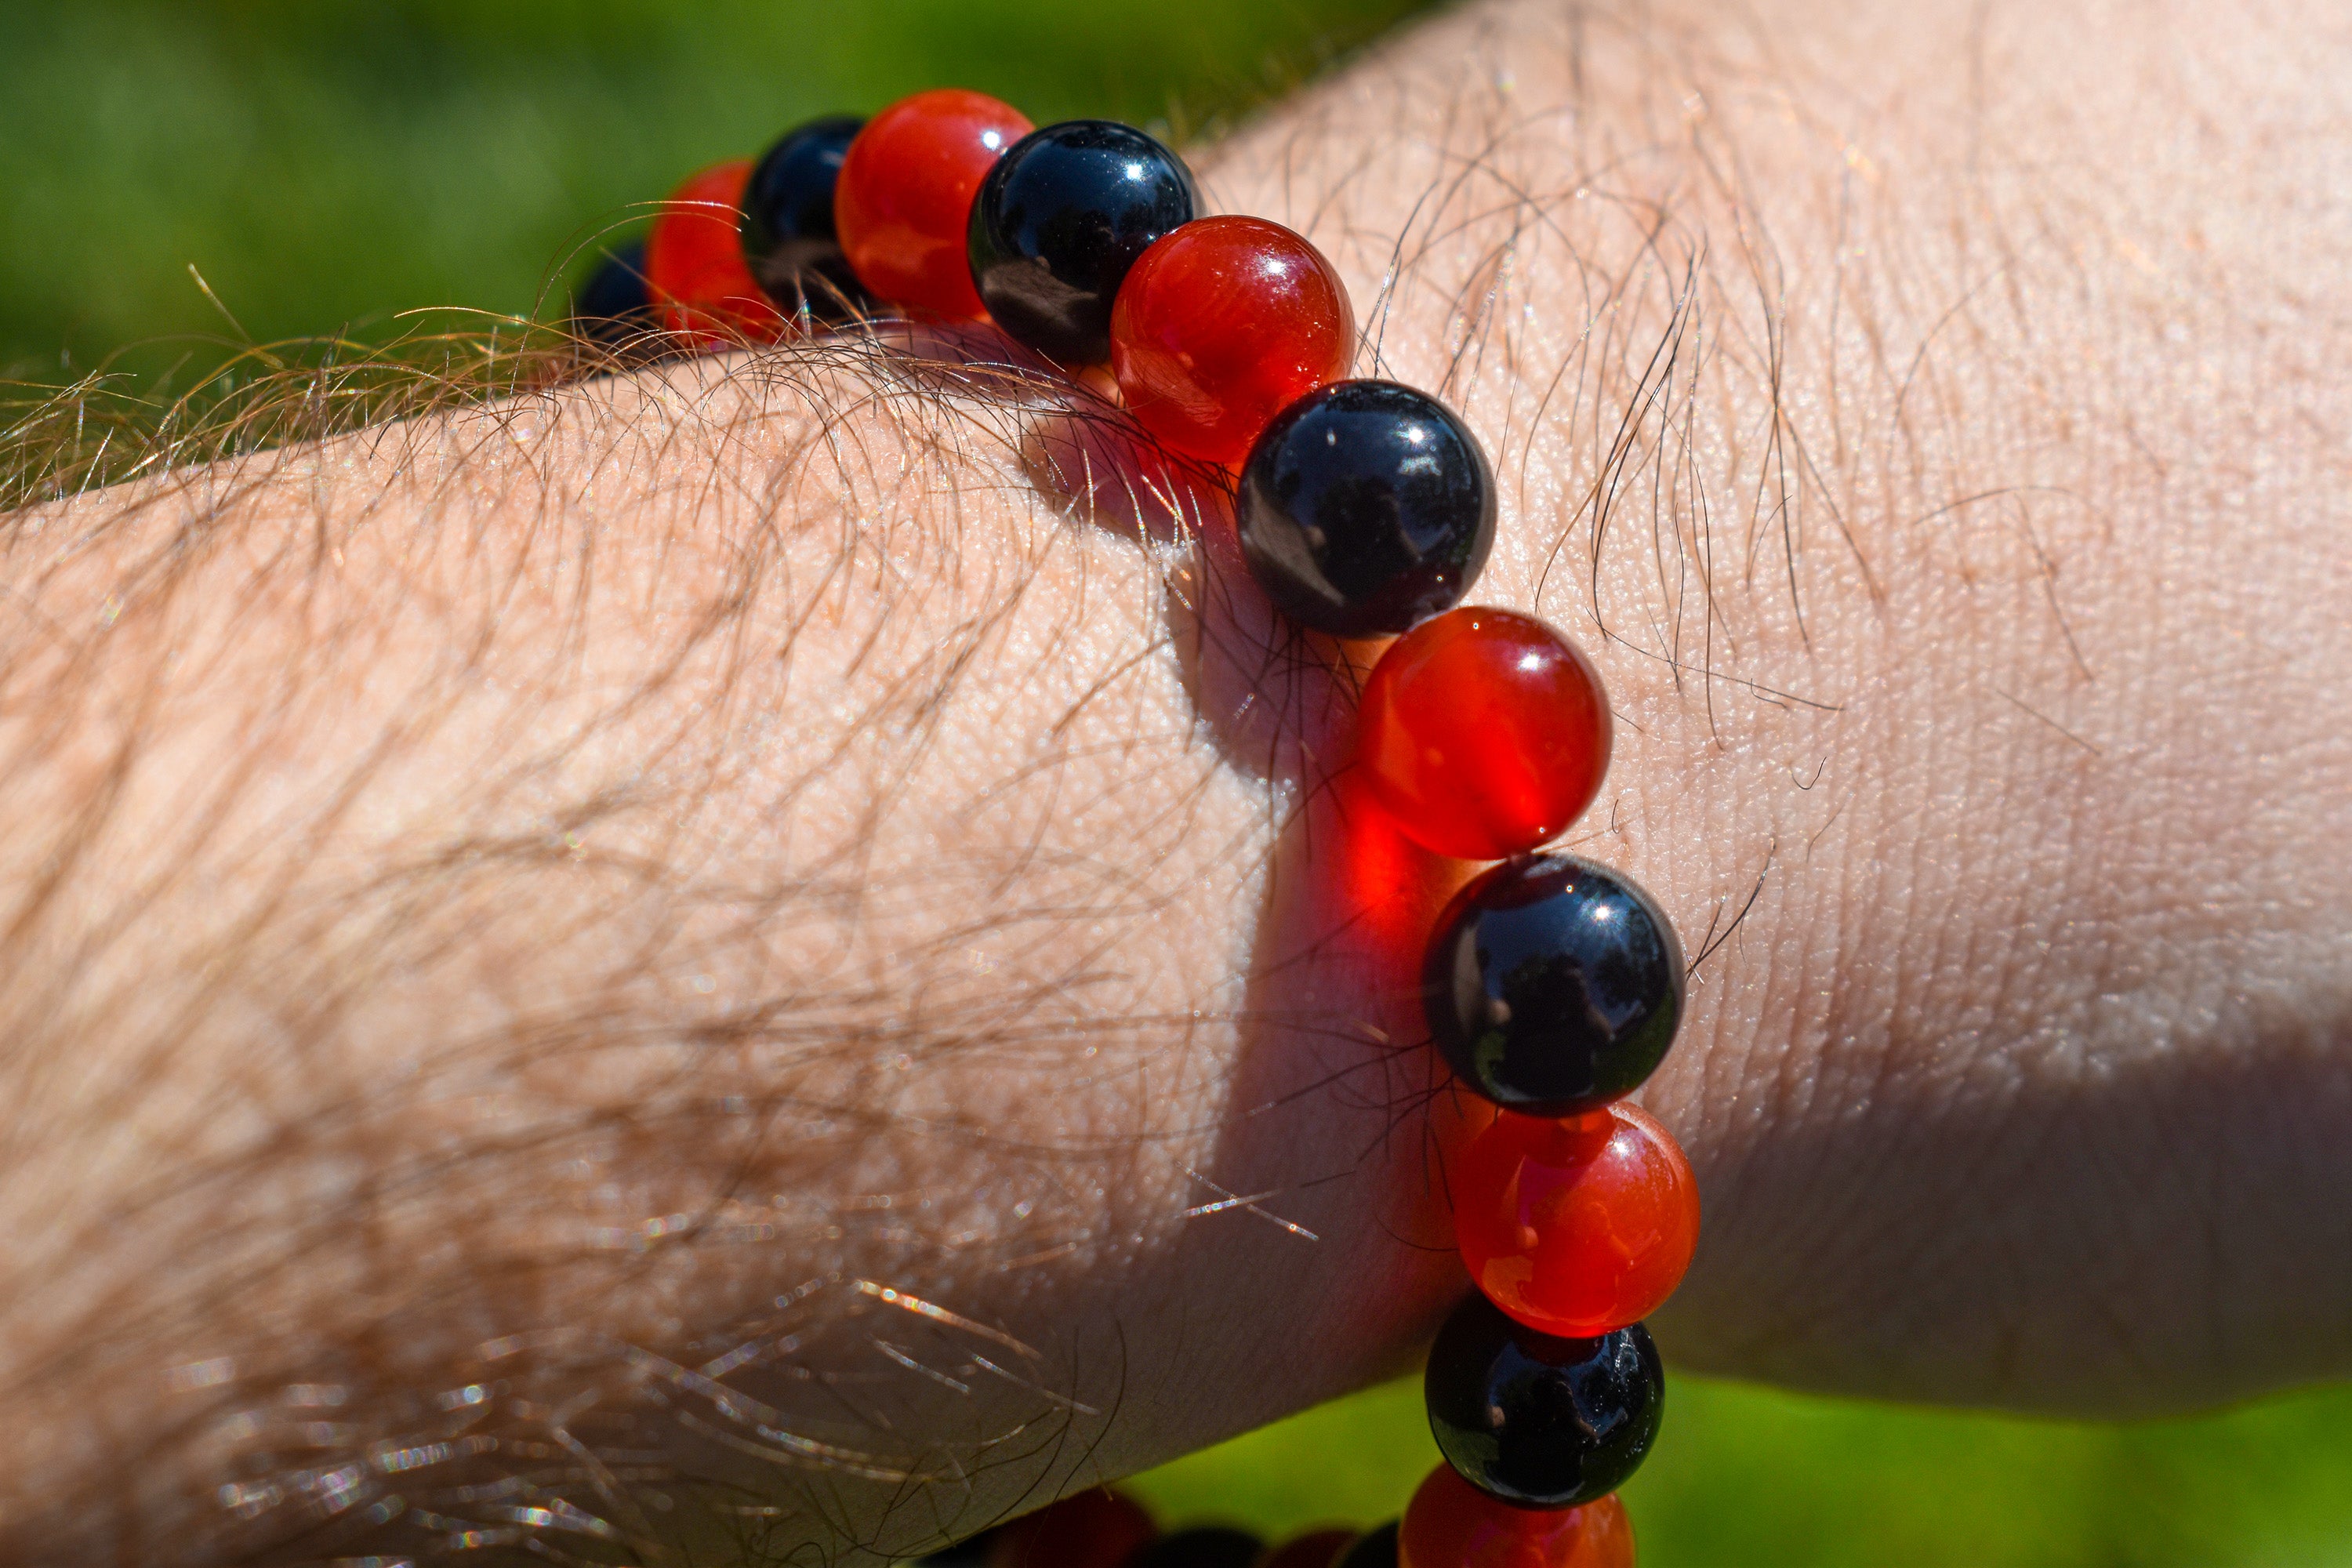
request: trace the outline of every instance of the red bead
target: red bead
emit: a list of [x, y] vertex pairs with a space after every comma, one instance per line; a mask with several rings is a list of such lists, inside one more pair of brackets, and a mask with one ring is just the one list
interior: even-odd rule
[[1614, 1494], [1580, 1507], [1552, 1510], [1522, 1510], [1487, 1496], [1440, 1464], [1417, 1489], [1403, 1516], [1399, 1541], [1399, 1568], [1633, 1568], [1633, 1534], [1622, 1506]]
[[669, 331], [694, 334], [714, 347], [740, 337], [757, 342], [776, 342], [786, 331], [786, 321], [750, 273], [740, 239], [740, 201], [752, 166], [748, 159], [716, 164], [691, 175], [675, 190], [647, 232], [645, 265], [646, 284]]
[[1330, 1568], [1341, 1552], [1356, 1540], [1358, 1532], [1341, 1528], [1313, 1531], [1292, 1538], [1275, 1548], [1258, 1563], [1258, 1568]]
[[1276, 414], [1303, 395], [1346, 376], [1354, 353], [1355, 326], [1347, 289], [1330, 263], [1306, 238], [1277, 224], [1247, 216], [1213, 216], [1188, 223], [1160, 240], [1139, 258], [1118, 289], [1111, 321], [1111, 363], [1126, 404], [1140, 425], [1172, 449], [1217, 462], [1237, 465]]
[[1605, 773], [1611, 751], [1612, 721], [1599, 675], [1580, 651], [1541, 621], [1512, 611], [1465, 606], [1435, 616], [1389, 647], [1367, 682], [1359, 719], [1359, 758], [1372, 793], [1407, 835], [1429, 849], [1465, 859], [1501, 859], [1535, 848], [1563, 832], [1591, 803]]
[[1098, 1487], [1062, 1500], [1008, 1525], [991, 1542], [987, 1568], [1116, 1568], [1139, 1547], [1155, 1538], [1157, 1531], [1149, 1513], [1129, 1497]]
[[1620, 1103], [1583, 1116], [1554, 1121], [1505, 1112], [1469, 1143], [1448, 1171], [1458, 1247], [1475, 1284], [1506, 1314], [1543, 1333], [1570, 1338], [1592, 1338], [1644, 1319], [1669, 1297], [1688, 1268], [1699, 1235], [1700, 1207], [1696, 1180], [1685, 1156], [1664, 1129], [1635, 1107]]
[[834, 193], [835, 229], [845, 254], [862, 285], [882, 300], [949, 317], [979, 317], [986, 313], [971, 275], [966, 241], [970, 213], [978, 187], [1003, 151], [1033, 129], [1025, 116], [994, 98], [966, 89], [944, 89], [917, 93], [877, 113], [850, 144]]

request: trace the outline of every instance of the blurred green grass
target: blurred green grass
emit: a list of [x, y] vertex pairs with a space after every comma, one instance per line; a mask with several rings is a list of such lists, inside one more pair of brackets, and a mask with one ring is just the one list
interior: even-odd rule
[[[2352, 1389], [2309, 1392], [2202, 1417], [2118, 1426], [2038, 1421], [1801, 1396], [1717, 1381], [1675, 1376], [1661, 1444], [1624, 1492], [1649, 1568], [2352, 1568]], [[1435, 1458], [1415, 1378], [1361, 1394], [1162, 1468], [1130, 1484], [1165, 1521], [1229, 1520], [1276, 1535], [1326, 1523], [1365, 1525], [1393, 1515]]]
[[[0, 373], [57, 380], [134, 343], [149, 367], [220, 352], [152, 340], [231, 331], [188, 274], [192, 264], [253, 339], [385, 329], [400, 309], [446, 305], [526, 313], [593, 228], [707, 160], [750, 153], [798, 118], [951, 81], [1000, 93], [1041, 120], [1096, 112], [1192, 131], [1235, 113], [1414, 7], [1413, 0], [865, 0], [825, 6], [797, 0], [366, 0], [321, 5], [314, 0], [0, 0]], [[1679, 1379], [1662, 1449], [1628, 1490], [1650, 1568], [2012, 1565], [2032, 1568], [2352, 1568], [2352, 1390], [2301, 1395], [2199, 1420], [2110, 1428], [1885, 1408]], [[1433, 1458], [1414, 1385], [1373, 1391], [1169, 1467], [1138, 1483], [1169, 1519], [1226, 1517], [1271, 1532], [1327, 1520], [1366, 1522], [1394, 1512]]]

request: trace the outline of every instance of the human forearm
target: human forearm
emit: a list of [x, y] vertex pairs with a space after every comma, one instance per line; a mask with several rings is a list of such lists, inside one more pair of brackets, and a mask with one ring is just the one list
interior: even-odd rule
[[[507, 1447], [363, 1474], [351, 1513], [446, 1483], [566, 1468], [552, 1408], [599, 1393], [572, 1438], [782, 1510], [776, 1542], [971, 1523], [1076, 1466], [1139, 1464], [1393, 1365], [1452, 1291], [1401, 945], [1455, 869], [1366, 853], [1320, 781], [1345, 743], [1347, 699], [1277, 641], [1226, 562], [1165, 555], [1060, 515], [999, 435], [1020, 420], [907, 390], [821, 423], [898, 372], [862, 354], [831, 384], [801, 362], [670, 373], [686, 395], [600, 414], [582, 394], [371, 437], [372, 469], [302, 456], [271, 507], [207, 522], [166, 637], [132, 561], [160, 554], [171, 510], [115, 523], [115, 553], [17, 593], [107, 700], [12, 656], [47, 742], [17, 742], [23, 887], [94, 801], [100, 836], [19, 940], [21, 982], [28, 1108], [8, 1169], [31, 1214], [5, 1344], [46, 1432], [134, 1429], [16, 1469], [45, 1498], [151, 1447], [159, 1496], [245, 1478], [223, 1450], [268, 1449], [260, 1481], [433, 1436], [432, 1390], [488, 1390], [457, 1413]], [[2342, 1185], [2344, 867], [2340, 660], [2326, 472], [2347, 412], [2324, 366], [2345, 329], [2293, 303], [2327, 237], [2261, 217], [2321, 174], [2255, 151], [2324, 110], [2324, 89], [2193, 157], [2162, 142], [2189, 70], [2271, 76], [2290, 28], [2141, 25], [2128, 71], [2076, 67], [2115, 35], [2087, 17], [1916, 15], [1896, 33], [1808, 8], [1767, 18], [1474, 12], [1404, 43], [1223, 148], [1205, 171], [1216, 203], [1302, 226], [1342, 265], [1389, 373], [1444, 391], [1490, 439], [1507, 521], [1477, 599], [1535, 608], [1587, 642], [1620, 705], [1619, 763], [1591, 826], [1705, 947], [1690, 1036], [1649, 1097], [1692, 1148], [1711, 1205], [1707, 1249], [1662, 1331], [1703, 1363], [1876, 1391], [2106, 1409], [2195, 1399], [2342, 1365], [2340, 1244], [2294, 1245], [2303, 1192]], [[556, 1489], [625, 1535], [681, 1530], [622, 1483]], [[145, 1443], [151, 1410], [230, 1418], [217, 1447]], [[114, 771], [100, 715], [163, 691]], [[858, 1471], [972, 1469], [979, 1489], [839, 1479]], [[742, 1355], [724, 1380], [766, 1412], [667, 1372]], [[99, 1060], [81, 1090], [34, 1068]], [[18, 541], [29, 574], [65, 525]]]

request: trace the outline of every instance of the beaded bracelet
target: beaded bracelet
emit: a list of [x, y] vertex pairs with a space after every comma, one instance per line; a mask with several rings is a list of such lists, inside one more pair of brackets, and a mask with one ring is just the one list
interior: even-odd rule
[[[1622, 1568], [1633, 1562], [1632, 1533], [1615, 1493], [1653, 1446], [1663, 1409], [1663, 1369], [1642, 1321], [1676, 1287], [1696, 1247], [1699, 1202], [1688, 1163], [1663, 1127], [1622, 1101], [1661, 1062], [1683, 1010], [1685, 965], [1674, 930], [1650, 896], [1622, 876], [1574, 856], [1543, 852], [1596, 798], [1611, 750], [1611, 718], [1597, 672], [1580, 650], [1541, 620], [1503, 609], [1459, 606], [1492, 545], [1497, 504], [1486, 457], [1461, 419], [1429, 395], [1390, 381], [1346, 378], [1357, 342], [1349, 295], [1332, 265], [1297, 233], [1251, 216], [1201, 216], [1193, 177], [1175, 153], [1139, 130], [1099, 120], [1033, 127], [1017, 111], [985, 94], [946, 89], [903, 99], [866, 122], [834, 117], [794, 129], [758, 161], [719, 164], [687, 180], [634, 255], [613, 257], [574, 305], [584, 328], [607, 336], [653, 321], [690, 345], [769, 341], [883, 311], [982, 319], [1067, 370], [1106, 365], [1130, 417], [1164, 447], [1231, 473], [1237, 538], [1250, 573], [1290, 621], [1345, 639], [1394, 637], [1365, 682], [1355, 760], [1370, 796], [1408, 837], [1440, 856], [1497, 863], [1463, 887], [1439, 918], [1419, 981], [1429, 1030], [1459, 1084], [1497, 1108], [1446, 1171], [1461, 1257], [1478, 1289], [1448, 1318], [1429, 1354], [1424, 1385], [1429, 1421], [1444, 1458], [1395, 1523], [1354, 1539], [1324, 1531], [1277, 1550], [1282, 1568]], [[1191, 1531], [1150, 1541], [1133, 1507], [1095, 1493], [1032, 1516], [1013, 1562], [1134, 1568], [1250, 1568], [1260, 1545], [1236, 1531]]]

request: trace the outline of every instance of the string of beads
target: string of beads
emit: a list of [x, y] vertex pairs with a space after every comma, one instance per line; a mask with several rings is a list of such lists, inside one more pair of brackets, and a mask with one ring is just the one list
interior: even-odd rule
[[1274, 605], [1296, 624], [1346, 639], [1390, 638], [1361, 694], [1354, 762], [1370, 798], [1407, 837], [1441, 857], [1494, 863], [1453, 898], [1430, 937], [1419, 984], [1429, 1031], [1459, 1085], [1496, 1109], [1446, 1171], [1461, 1257], [1475, 1287], [1438, 1333], [1424, 1374], [1429, 1423], [1444, 1458], [1393, 1524], [1361, 1535], [1320, 1531], [1271, 1550], [1242, 1531], [1205, 1528], [1160, 1537], [1131, 1501], [1083, 1493], [998, 1533], [985, 1561], [999, 1568], [1628, 1568], [1633, 1535], [1615, 1493], [1653, 1446], [1663, 1413], [1663, 1370], [1642, 1321], [1672, 1293], [1691, 1259], [1700, 1216], [1691, 1168], [1662, 1126], [1624, 1101], [1668, 1051], [1684, 1006], [1685, 961], [1671, 924], [1648, 894], [1619, 873], [1572, 855], [1545, 851], [1597, 797], [1611, 753], [1611, 713], [1594, 666], [1558, 630], [1516, 611], [1464, 605], [1496, 535], [1496, 489], [1481, 444], [1460, 418], [1430, 395], [1391, 381], [1348, 377], [1357, 344], [1351, 303], [1336, 268], [1301, 235], [1253, 216], [1201, 216], [1193, 176], [1176, 154], [1140, 130], [1100, 120], [1038, 127], [986, 94], [945, 89], [902, 99], [866, 121], [828, 117], [791, 131], [757, 161], [715, 164], [685, 181], [636, 251], [615, 252], [574, 302], [584, 329], [611, 335], [658, 325], [689, 344], [774, 342], [879, 312], [980, 320], [1071, 371], [1106, 368], [1129, 416], [1164, 447], [1229, 471], [1240, 552]]

